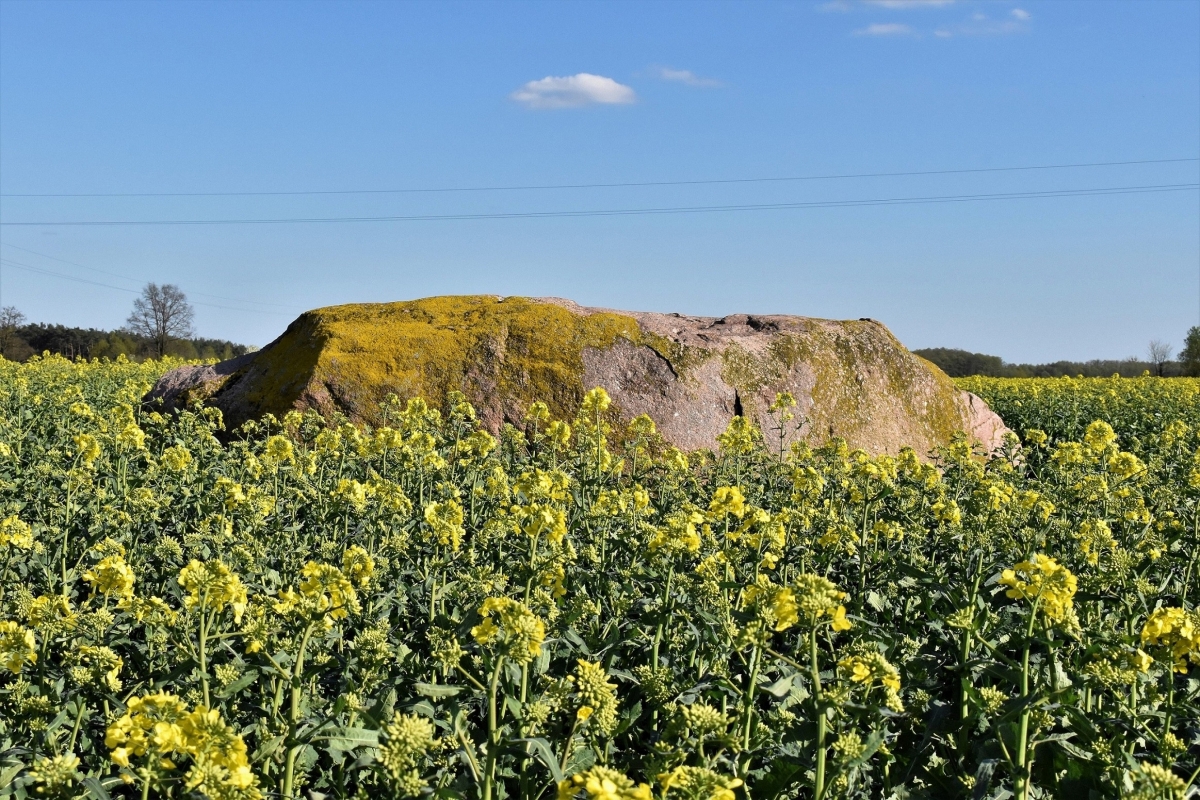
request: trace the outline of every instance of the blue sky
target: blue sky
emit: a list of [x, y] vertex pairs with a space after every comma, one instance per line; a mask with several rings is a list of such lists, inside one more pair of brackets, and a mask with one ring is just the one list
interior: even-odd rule
[[[0, 6], [0, 216], [4, 223], [430, 216], [803, 203], [1197, 184], [1200, 162], [816, 180], [470, 192], [158, 197], [16, 197], [33, 194], [289, 192], [693, 181], [978, 169], [1200, 157], [1200, 2], [1020, 2], [500, 3], [40, 3], [4, 0]], [[121, 325], [142, 282], [177, 282], [196, 302], [199, 334], [264, 345], [303, 309], [345, 302], [395, 300], [450, 293], [558, 295], [591, 305], [712, 315], [751, 311], [883, 320], [909, 347], [958, 346], [1021, 361], [1140, 355], [1152, 337], [1178, 343], [1200, 315], [1200, 192], [1187, 191], [946, 203], [611, 216], [240, 225], [3, 226], [0, 230], [0, 303], [18, 306], [31, 320], [101, 327]]]

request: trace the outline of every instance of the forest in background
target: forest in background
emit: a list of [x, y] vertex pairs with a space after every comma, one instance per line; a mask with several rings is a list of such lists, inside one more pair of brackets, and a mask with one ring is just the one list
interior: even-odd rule
[[1022, 378], [1045, 377], [1111, 377], [1115, 375], [1122, 377], [1137, 377], [1147, 373], [1163, 377], [1200, 376], [1198, 366], [1187, 359], [1167, 360], [1158, 363], [1138, 358], [1116, 359], [1097, 359], [1084, 362], [1062, 361], [1040, 364], [1017, 364], [1006, 362], [1001, 357], [951, 348], [914, 349], [915, 354], [935, 364], [951, 377], [966, 377], [977, 376]]
[[[9, 360], [24, 361], [31, 356], [48, 352], [71, 358], [77, 357], [114, 359], [122, 355], [136, 361], [157, 356], [153, 338], [123, 330], [109, 331], [35, 323], [0, 328], [0, 355]], [[196, 337], [173, 339], [166, 344], [166, 354], [188, 359], [212, 359], [223, 360], [245, 354], [255, 348], [225, 340]]]

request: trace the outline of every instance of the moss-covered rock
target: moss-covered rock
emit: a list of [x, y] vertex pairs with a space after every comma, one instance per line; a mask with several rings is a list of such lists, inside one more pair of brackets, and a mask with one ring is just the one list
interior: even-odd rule
[[586, 308], [564, 300], [485, 296], [452, 296], [397, 303], [335, 306], [304, 313], [262, 351], [211, 367], [185, 368], [168, 373], [149, 395], [172, 407], [200, 399], [221, 408], [231, 426], [268, 412], [279, 415], [293, 408], [342, 413], [357, 421], [378, 424], [380, 402], [392, 392], [403, 399], [420, 395], [440, 404], [451, 389], [464, 391], [491, 430], [522, 419], [530, 402], [543, 399], [557, 416], [570, 417], [588, 387], [604, 385], [624, 415], [650, 414], [667, 440], [687, 449], [710, 447], [733, 415], [742, 412], [768, 430], [767, 408], [777, 392], [792, 391], [806, 422], [799, 434], [817, 442], [836, 435], [873, 452], [894, 451], [906, 443], [925, 450], [946, 441], [955, 430], [967, 430], [989, 446], [997, 445], [1004, 426], [978, 399], [959, 391], [939, 369], [908, 352], [881, 324], [871, 320], [833, 321], [781, 315], [713, 318]]

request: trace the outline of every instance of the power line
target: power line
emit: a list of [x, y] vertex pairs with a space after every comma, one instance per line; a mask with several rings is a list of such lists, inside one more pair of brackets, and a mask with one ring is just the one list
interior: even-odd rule
[[[80, 283], [116, 290], [137, 295], [142, 293], [140, 291], [77, 277], [18, 262], [11, 259], [0, 257], [0, 263], [7, 266], [43, 275], [55, 277]], [[254, 309], [237, 308], [198, 301], [189, 301], [196, 305], [247, 313], [283, 314], [283, 312], [277, 312]]]
[[779, 210], [970, 202], [975, 201], [1073, 197], [1172, 192], [1200, 189], [1200, 183], [1172, 184], [984, 194], [912, 197], [763, 204], [617, 209], [566, 211], [475, 213], [435, 215], [367, 216], [354, 217], [205, 219], [189, 220], [129, 220], [0, 222], [0, 226], [129, 226], [279, 224], [325, 223], [353, 223], [553, 218], [588, 217]]
[[11, 260], [6, 258], [0, 258], [0, 263], [15, 268], [39, 274], [52, 276], [90, 285], [116, 290], [133, 294], [141, 294], [136, 290], [130, 289], [55, 272], [47, 270]]
[[967, 174], [1179, 163], [1200, 161], [1200, 158], [1158, 159], [960, 169], [813, 175], [799, 176], [661, 181], [462, 187], [330, 190], [266, 191], [90, 193], [1, 193], [0, 197], [17, 198], [102, 198], [299, 196], [477, 192], [587, 189], [596, 188], [623, 188], [761, 183]]
[[[42, 257], [50, 260], [137, 283], [141, 283], [143, 280], [77, 263], [8, 243], [3, 243], [4, 246]], [[232, 302], [242, 303], [250, 305], [263, 305], [281, 308], [291, 308], [284, 304], [253, 300], [245, 300], [199, 292], [191, 292], [193, 295]]]

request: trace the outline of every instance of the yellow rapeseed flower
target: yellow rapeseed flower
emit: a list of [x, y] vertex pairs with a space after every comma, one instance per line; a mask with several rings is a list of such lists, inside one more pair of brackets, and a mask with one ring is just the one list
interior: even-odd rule
[[1143, 627], [1140, 637], [1143, 645], [1167, 648], [1170, 653], [1174, 671], [1184, 674], [1187, 670], [1187, 662], [1200, 665], [1200, 621], [1195, 613], [1176, 607], [1167, 607], [1154, 610]]
[[93, 590], [108, 596], [114, 596], [127, 601], [133, 597], [133, 589], [135, 577], [132, 569], [120, 555], [113, 555], [102, 559], [95, 567], [84, 573], [83, 578], [92, 586]]
[[462, 538], [465, 532], [463, 526], [464, 517], [462, 505], [456, 500], [450, 499], [444, 501], [431, 503], [426, 506], [424, 512], [424, 519], [432, 530], [439, 544], [443, 546], [449, 545], [453, 550], [457, 551], [461, 545]]
[[505, 597], [492, 597], [486, 599], [478, 611], [482, 621], [471, 629], [471, 633], [478, 643], [493, 650], [498, 655], [505, 656], [519, 663], [527, 663], [540, 655], [545, 635], [545, 626], [542, 620], [520, 602]]
[[846, 617], [845, 607], [841, 603], [849, 596], [844, 592], [840, 591], [835, 584], [822, 576], [811, 574], [801, 574], [795, 581], [793, 591], [799, 610], [809, 625], [815, 625], [824, 618], [828, 618], [834, 631], [842, 631], [850, 629], [851, 623]]
[[25, 550], [32, 548], [33, 544], [32, 527], [15, 516], [7, 516], [0, 524], [0, 546], [8, 546]]
[[745, 588], [743, 595], [743, 609], [753, 611], [758, 619], [771, 630], [778, 632], [786, 630], [799, 622], [799, 606], [793, 589], [773, 584], [766, 575], [760, 575], [755, 583]]
[[716, 520], [723, 519], [728, 515], [732, 515], [740, 519], [745, 514], [746, 508], [745, 497], [740, 487], [723, 486], [716, 489], [709, 506], [709, 518]]
[[707, 800], [735, 800], [736, 796], [734, 790], [742, 786], [744, 781], [736, 778], [730, 778], [702, 767], [680, 766], [670, 772], [658, 775], [658, 779], [662, 788], [664, 800], [700, 798]]
[[611, 399], [606, 391], [601, 387], [597, 387], [588, 391], [585, 395], [582, 402], [580, 412], [581, 416], [595, 417], [608, 409], [611, 404]]
[[98, 439], [94, 436], [87, 433], [82, 433], [73, 437], [73, 441], [76, 446], [78, 457], [85, 467], [91, 467], [100, 456], [102, 451]]
[[524, 532], [532, 538], [536, 538], [544, 534], [551, 543], [556, 544], [560, 543], [567, 533], [566, 518], [565, 514], [562, 510], [542, 505], [533, 505], [522, 510], [525, 517], [523, 528]]
[[609, 674], [601, 664], [579, 659], [573, 678], [577, 695], [581, 705], [577, 713], [577, 719], [582, 722], [589, 722], [592, 727], [606, 734], [613, 730], [617, 719], [617, 706], [616, 685], [609, 682]]
[[247, 592], [239, 577], [235, 574], [222, 562], [218, 560], [203, 562], [193, 560], [181, 570], [177, 579], [179, 584], [187, 593], [184, 603], [189, 609], [199, 607], [203, 610], [221, 611], [228, 606], [233, 610], [235, 621], [239, 623], [248, 603]]
[[342, 571], [357, 589], [366, 589], [375, 570], [375, 561], [367, 551], [358, 545], [353, 545], [343, 553]]
[[1033, 604], [1052, 622], [1061, 622], [1067, 619], [1073, 608], [1073, 598], [1077, 588], [1077, 578], [1067, 569], [1051, 557], [1041, 554], [1034, 554], [1029, 560], [1020, 562], [1012, 568], [1003, 571], [999, 583], [1009, 588], [1005, 595], [1011, 599], [1024, 599]]
[[13, 674], [19, 674], [26, 663], [32, 664], [37, 662], [37, 643], [33, 632], [12, 621], [0, 621], [0, 663]]
[[115, 438], [117, 443], [121, 448], [129, 450], [140, 450], [144, 448], [145, 444], [145, 433], [136, 423], [130, 422], [122, 428]]
[[650, 785], [644, 783], [636, 784], [622, 773], [604, 766], [593, 766], [558, 783], [557, 800], [652, 800], [653, 796]]
[[164, 450], [161, 461], [168, 469], [174, 472], [184, 472], [192, 462], [193, 458], [190, 452], [186, 447], [180, 446], [172, 446]]

